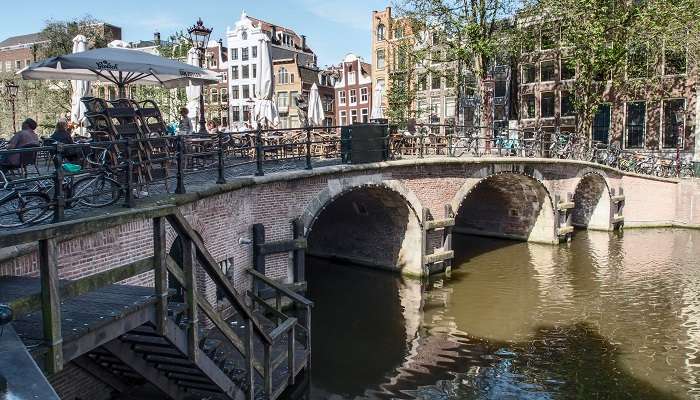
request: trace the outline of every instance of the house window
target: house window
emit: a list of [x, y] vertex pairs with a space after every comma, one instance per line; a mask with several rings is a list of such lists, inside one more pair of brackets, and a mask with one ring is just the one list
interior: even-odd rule
[[682, 74], [686, 73], [686, 49], [681, 47], [682, 48], [674, 47], [668, 43], [664, 50], [664, 75], [673, 75]]
[[534, 94], [528, 94], [523, 96], [523, 118], [535, 118], [536, 103]]
[[238, 106], [233, 106], [232, 108], [232, 112], [231, 119], [232, 117], [232, 122], [239, 122], [240, 120], [240, 107]]
[[250, 106], [243, 106], [243, 121], [251, 121], [250, 115], [251, 116]]
[[544, 61], [540, 63], [541, 82], [543, 82], [556, 80], [556, 69], [555, 65], [556, 65], [554, 61]]
[[346, 124], [347, 116], [346, 111], [340, 111], [340, 124], [341, 126], [345, 126]]
[[381, 49], [376, 51], [378, 52], [376, 53], [377, 57], [377, 68], [380, 69], [384, 69], [386, 60], [385, 59], [385, 50]]
[[245, 99], [250, 98], [250, 90], [248, 85], [242, 85], [242, 98]]
[[285, 84], [289, 83], [289, 74], [286, 68], [284, 67], [280, 67], [278, 75], [278, 83], [281, 84]]
[[280, 108], [288, 108], [289, 106], [289, 93], [285, 92], [279, 92], [278, 95], [277, 102], [277, 106]]
[[369, 116], [367, 108], [363, 108], [362, 110], [361, 108], [361, 121], [364, 123], [370, 122], [369, 121], [368, 115]]
[[357, 110], [354, 109], [350, 111], [351, 119], [351, 123], [353, 124], [357, 122]]
[[608, 144], [609, 140], [609, 133], [611, 122], [611, 108], [609, 104], [600, 104], [597, 109], [593, 122], [593, 127], [592, 138], [594, 142], [599, 142], [604, 144]]
[[[507, 89], [507, 77], [505, 73], [497, 73], [495, 77], [494, 96], [498, 98], [505, 97]], [[446, 79], [447, 82], [447, 76]]]
[[241, 60], [244, 61], [248, 61], [249, 59], [249, 49], [248, 47], [245, 47], [241, 48]]
[[427, 90], [428, 86], [428, 74], [426, 73], [424, 73], [420, 75], [418, 79], [418, 84], [419, 90]]
[[441, 85], [441, 78], [439, 74], [434, 72], [434, 73], [431, 74], [431, 89], [440, 89]]
[[220, 95], [221, 97], [221, 102], [223, 103], [227, 103], [228, 101], [228, 93], [227, 89], [223, 88], [222, 87]]
[[237, 86], [232, 86], [231, 91], [231, 95], [232, 99], [239, 99], [239, 86], [235, 85]]
[[249, 66], [248, 65], [244, 65], [243, 67], [242, 65], [242, 78], [244, 79], [248, 79], [250, 76], [249, 70]]
[[[455, 85], [455, 76], [451, 74], [449, 74], [445, 76], [445, 87], [448, 88], [453, 88]], [[503, 82], [503, 84], [505, 88], [505, 82], [503, 81], [497, 80], [496, 83], [496, 90], [498, 94], [498, 92], [499, 83]], [[497, 97], [499, 95], [497, 94], [496, 94]]]
[[555, 101], [555, 96], [553, 92], [546, 92], [541, 94], [541, 118], [549, 118], [554, 117]]
[[217, 89], [213, 88], [210, 92], [211, 103], [218, 103], [219, 99], [219, 93]]
[[236, 48], [232, 48], [230, 54], [231, 61], [232, 60], [238, 60], [238, 49]]
[[10, 61], [6, 61], [5, 64], [5, 72], [9, 72], [12, 71], [12, 62]]
[[575, 65], [572, 60], [566, 59], [562, 59], [561, 62], [561, 80], [568, 80], [573, 79], [575, 78], [576, 68], [575, 70]]
[[369, 91], [367, 87], [364, 87], [360, 89], [360, 102], [363, 103], [367, 103], [369, 98]]
[[27, 59], [26, 61], [25, 59], [25, 66], [27, 67], [31, 64], [31, 60]]
[[349, 65], [347, 71], [347, 76], [348, 84], [350, 85], [354, 85], [355, 83], [355, 72], [352, 67], [353, 66]]
[[644, 144], [646, 108], [646, 104], [643, 100], [636, 102], [627, 102], [626, 107], [627, 114], [626, 121], [626, 139], [625, 148], [642, 148]]
[[20, 60], [15, 60], [15, 69], [18, 70], [22, 69], [22, 61]]
[[628, 78], [640, 78], [648, 76], [649, 68], [649, 56], [647, 46], [642, 44], [634, 44], [629, 50], [627, 68], [627, 74]]
[[257, 66], [258, 65], [254, 64], [252, 66], [252, 78], [256, 78], [257, 76]]
[[456, 115], [456, 99], [452, 98], [447, 98], [445, 101], [445, 116], [447, 117], [451, 117]]
[[685, 106], [685, 99], [671, 99], [669, 100], [664, 100], [663, 105], [663, 148], [674, 148], [678, 145], [679, 131], [684, 130], [685, 126], [685, 120], [677, 120], [675, 112], [684, 110]]
[[541, 49], [544, 50], [555, 48], [558, 44], [558, 28], [554, 27], [549, 27], [541, 29]]
[[523, 83], [532, 83], [536, 81], [536, 72], [535, 65], [533, 64], [526, 64], [522, 66], [522, 75]]
[[575, 116], [575, 111], [573, 103], [573, 95], [568, 91], [561, 91], [561, 116]]
[[404, 28], [401, 26], [399, 26], [394, 29], [394, 35], [393, 33], [394, 39], [399, 39], [403, 37], [404, 35]]
[[239, 78], [239, 71], [238, 66], [233, 66], [231, 71], [231, 75], [233, 80], [238, 80]]
[[357, 93], [355, 89], [351, 89], [349, 92], [350, 102], [351, 105], [353, 105], [357, 104]]
[[206, 89], [204, 89], [203, 92], [204, 103], [207, 104], [208, 104], [210, 99], [209, 98], [209, 91]]
[[376, 40], [379, 41], [385, 40], [386, 30], [386, 29], [385, 25], [380, 23], [377, 27], [376, 32]]
[[258, 48], [257, 46], [252, 46], [251, 49], [251, 58], [257, 58], [257, 54]]
[[346, 95], [345, 91], [339, 91], [338, 94], [339, 105], [346, 105]]

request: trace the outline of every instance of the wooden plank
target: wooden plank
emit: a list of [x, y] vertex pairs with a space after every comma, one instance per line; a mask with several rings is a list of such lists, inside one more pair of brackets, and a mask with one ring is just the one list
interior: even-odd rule
[[47, 225], [40, 225], [14, 231], [0, 235], [0, 248], [9, 247], [27, 243], [59, 237], [62, 240], [66, 240], [72, 237], [81, 236], [103, 231], [110, 228], [121, 225], [137, 219], [149, 219], [170, 214], [178, 208], [171, 205], [165, 205], [114, 213], [84, 218]]
[[430, 264], [442, 261], [449, 260], [454, 258], [454, 251], [450, 250], [448, 251], [439, 251], [432, 254], [427, 255], [423, 258], [426, 264]]
[[198, 236], [197, 236], [179, 211], [177, 211], [167, 217], [171, 225], [178, 231], [190, 237], [197, 250], [197, 255], [201, 262], [201, 265], [215, 284], [223, 293], [235, 309], [242, 315], [251, 320], [256, 331], [265, 342], [272, 343], [271, 339], [257, 319], [246, 305], [245, 300], [241, 297], [228, 279], [224, 275], [217, 263], [213, 258], [206, 250], [206, 248]]
[[53, 374], [59, 372], [63, 369], [63, 355], [61, 325], [61, 317], [60, 300], [58, 286], [58, 251], [57, 240], [54, 238], [39, 240], [39, 262], [41, 286], [43, 333], [43, 337], [48, 349], [45, 364], [48, 374]]
[[[262, 250], [262, 246], [265, 242], [265, 228], [263, 224], [254, 224], [252, 228], [253, 254], [253, 269], [265, 275], [266, 269], [265, 263], [266, 259], [265, 254]], [[259, 295], [263, 287], [262, 283], [253, 280], [253, 291]]]
[[246, 394], [248, 400], [255, 400], [255, 378], [254, 357], [250, 357], [250, 355], [254, 354], [254, 329], [250, 319], [245, 319], [246, 329], [245, 354], [249, 356], [246, 357], [246, 364], [247, 382], [248, 390]]
[[278, 325], [270, 334], [274, 341], [281, 336], [293, 327], [297, 323], [297, 319], [293, 317], [288, 317], [285, 321]]
[[298, 303], [302, 304], [304, 306], [313, 306], [314, 303], [310, 300], [302, 296], [286, 287], [278, 282], [275, 281], [253, 269], [246, 269], [247, 272], [276, 290], [280, 291], [287, 297]]
[[561, 202], [557, 205], [559, 211], [562, 211], [575, 208], [575, 204], [574, 202], [570, 202], [566, 201], [568, 202]]
[[297, 238], [297, 239], [268, 242], [257, 244], [258, 250], [260, 255], [265, 255], [281, 253], [298, 250], [307, 249], [307, 242], [305, 238]]
[[[101, 272], [73, 281], [63, 281], [59, 286], [59, 296], [63, 301], [80, 296], [112, 284], [149, 271], [153, 268], [153, 258], [149, 257], [126, 265]], [[23, 314], [41, 308], [41, 294], [38, 293], [13, 300], [10, 304], [17, 314]]]
[[167, 262], [166, 223], [164, 217], [155, 217], [153, 221], [154, 252], [153, 263], [155, 271], [154, 277], [155, 281], [155, 290], [157, 299], [156, 308], [156, 326], [158, 334], [165, 335], [165, 330], [167, 326], [166, 322], [168, 315], [168, 300], [169, 290], [168, 285]]
[[287, 355], [289, 376], [288, 377], [288, 385], [290, 386], [294, 385], [296, 373], [295, 372], [295, 347], [296, 342], [295, 335], [295, 326], [293, 325], [289, 331], [287, 339], [288, 343]]
[[185, 301], [187, 305], [188, 329], [188, 349], [187, 353], [191, 361], [196, 363], [196, 359], [199, 340], [198, 329], [197, 285], [196, 274], [196, 262], [195, 257], [196, 251], [195, 246], [190, 237], [181, 236], [182, 244], [182, 259], [185, 282]]
[[268, 399], [272, 398], [272, 375], [271, 350], [271, 345], [265, 345], [263, 350], [263, 366], [264, 370], [263, 377], [263, 386], [265, 395]]
[[435, 220], [429, 220], [425, 222], [425, 230], [432, 230], [439, 229], [447, 227], [450, 227], [455, 225], [455, 219], [453, 218], [443, 218], [445, 219]]
[[119, 378], [104, 368], [98, 363], [86, 355], [73, 359], [73, 362], [86, 372], [114, 389], [120, 393], [124, 393], [130, 391], [131, 387], [122, 382]]
[[274, 307], [270, 305], [267, 301], [256, 295], [252, 291], [248, 291], [248, 294], [251, 299], [252, 300], [263, 307], [267, 311], [273, 314], [277, 318], [286, 319], [287, 315], [278, 310]]

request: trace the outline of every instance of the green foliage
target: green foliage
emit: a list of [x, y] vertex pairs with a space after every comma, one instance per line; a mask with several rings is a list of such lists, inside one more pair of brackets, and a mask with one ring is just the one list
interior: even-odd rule
[[39, 54], [42, 58], [46, 58], [71, 53], [73, 48], [73, 39], [76, 35], [83, 34], [87, 39], [89, 48], [95, 48], [106, 47], [108, 43], [114, 39], [109, 32], [105, 32], [102, 22], [88, 15], [78, 19], [66, 21], [67, 20], [47, 20], [44, 28], [41, 32], [41, 38], [47, 42], [42, 44], [39, 50]]

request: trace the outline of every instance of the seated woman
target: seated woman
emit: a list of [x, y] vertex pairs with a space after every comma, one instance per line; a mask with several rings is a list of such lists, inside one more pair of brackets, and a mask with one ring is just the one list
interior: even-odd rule
[[[54, 132], [44, 143], [46, 145], [61, 143], [67, 145], [75, 144], [71, 132], [68, 122], [65, 118], [59, 118], [56, 124]], [[64, 150], [64, 159], [71, 162], [75, 162], [80, 161], [83, 157], [83, 153], [82, 149], [75, 147], [77, 148], [69, 148]]]

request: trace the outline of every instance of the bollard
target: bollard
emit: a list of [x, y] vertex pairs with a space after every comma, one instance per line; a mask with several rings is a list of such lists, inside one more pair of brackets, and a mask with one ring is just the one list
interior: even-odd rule
[[222, 184], [226, 183], [224, 172], [224, 158], [223, 141], [222, 137], [224, 133], [219, 133], [218, 136], [218, 177], [216, 183], [218, 184]]
[[306, 150], [306, 165], [305, 169], [310, 170], [312, 169], [311, 156], [311, 128], [307, 126], [306, 131]]
[[132, 156], [131, 158], [131, 153], [133, 145], [133, 139], [127, 137], [125, 147], [125, 198], [124, 207], [130, 208], [134, 207], [134, 196], [133, 173], [134, 175]]
[[177, 141], [177, 168], [176, 177], [177, 183], [176, 190], [176, 194], [182, 194], [186, 193], [184, 182], [184, 177], [185, 149], [184, 136], [178, 136]]
[[54, 178], [54, 197], [55, 211], [53, 217], [53, 223], [61, 222], [64, 218], [65, 204], [64, 185], [63, 187], [64, 175], [62, 166], [63, 164], [63, 144], [59, 142], [56, 144], [54, 162], [55, 171]]
[[262, 134], [261, 128], [259, 127], [256, 132], [256, 165], [257, 167], [256, 171], [255, 176], [264, 176], [263, 163], [263, 157]]

